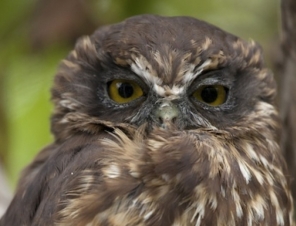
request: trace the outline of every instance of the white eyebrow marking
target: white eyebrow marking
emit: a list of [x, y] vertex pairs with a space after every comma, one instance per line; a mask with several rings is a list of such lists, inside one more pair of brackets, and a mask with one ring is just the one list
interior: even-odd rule
[[168, 95], [173, 95], [175, 99], [186, 91], [186, 87], [188, 87], [193, 80], [201, 74], [205, 67], [206, 67], [212, 62], [209, 58], [198, 67], [196, 69], [196, 65], [192, 64], [189, 66], [189, 70], [185, 73], [183, 77], [182, 82], [184, 85], [174, 85], [171, 87], [162, 85], [163, 83], [162, 79], [152, 74], [150, 70], [151, 66], [143, 56], [134, 59], [132, 64], [131, 62], [130, 67], [131, 65], [131, 70], [152, 86], [154, 91], [159, 95], [159, 96], [164, 97]]
[[163, 81], [158, 77], [154, 76], [150, 73], [148, 62], [147, 63], [145, 59], [143, 63], [143, 59], [135, 58], [134, 63], [131, 64], [131, 70], [139, 76], [143, 78], [145, 80], [151, 84], [158, 84], [158, 85], [162, 84]]
[[171, 98], [175, 99], [179, 97], [185, 91], [184, 86], [179, 86], [173, 85], [173, 87], [166, 86], [162, 86], [155, 84], [154, 84], [153, 88], [158, 95], [162, 97], [171, 96]]
[[193, 64], [190, 65], [190, 70], [187, 71], [184, 75], [183, 80], [183, 84], [187, 85], [188, 86], [191, 82], [192, 81], [196, 78], [203, 72], [204, 68], [208, 66], [211, 62], [211, 59], [208, 59], [204, 62], [200, 65], [200, 66], [195, 69], [196, 66]]
[[178, 86], [174, 85], [170, 90], [172, 94], [177, 95], [178, 95], [182, 94], [185, 90], [183, 86], [179, 87], [181, 86]]
[[165, 95], [165, 90], [162, 86], [155, 84], [154, 84], [153, 88], [158, 95], [164, 97]]
[[172, 87], [166, 86], [162, 86], [163, 82], [161, 78], [157, 77], [150, 73], [149, 68], [148, 62], [147, 62], [141, 58], [135, 58], [134, 63], [131, 64], [131, 70], [146, 81], [153, 86], [153, 89], [159, 96], [164, 97], [168, 94], [176, 96], [178, 96], [184, 92], [184, 87], [180, 87], [175, 85]]

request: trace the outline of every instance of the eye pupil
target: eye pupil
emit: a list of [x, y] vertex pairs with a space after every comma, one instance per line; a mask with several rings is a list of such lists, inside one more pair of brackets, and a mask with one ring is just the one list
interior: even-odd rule
[[217, 89], [213, 86], [208, 86], [204, 88], [201, 93], [201, 97], [203, 101], [207, 103], [211, 103], [215, 101], [218, 97], [218, 93]]
[[133, 86], [129, 83], [119, 83], [117, 84], [118, 90], [118, 94], [123, 98], [128, 98], [132, 96], [134, 92], [134, 90]]

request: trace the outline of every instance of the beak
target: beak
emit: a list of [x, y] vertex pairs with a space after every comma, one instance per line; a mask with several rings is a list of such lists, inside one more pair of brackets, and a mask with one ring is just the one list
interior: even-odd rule
[[180, 112], [176, 105], [171, 102], [172, 101], [166, 100], [162, 100], [160, 104], [157, 108], [154, 113], [156, 120], [163, 126], [161, 127], [166, 127], [166, 125], [170, 124], [175, 122], [180, 113]]

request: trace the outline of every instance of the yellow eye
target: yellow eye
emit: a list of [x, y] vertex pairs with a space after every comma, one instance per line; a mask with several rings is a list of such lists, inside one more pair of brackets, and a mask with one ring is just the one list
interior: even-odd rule
[[132, 81], [128, 80], [121, 79], [117, 79], [110, 82], [110, 83], [108, 87], [108, 93], [111, 99], [116, 102], [121, 104], [126, 103], [127, 103], [140, 97], [143, 95], [143, 92], [140, 86], [136, 83]]
[[224, 103], [225, 103], [227, 96], [227, 90], [224, 86], [218, 85], [205, 85], [207, 86], [202, 86], [197, 89], [193, 94], [193, 98], [194, 97], [199, 101], [207, 104], [211, 106], [218, 106]]

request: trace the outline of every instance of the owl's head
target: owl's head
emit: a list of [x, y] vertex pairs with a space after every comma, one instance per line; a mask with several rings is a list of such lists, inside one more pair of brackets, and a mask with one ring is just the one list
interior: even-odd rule
[[76, 47], [62, 63], [56, 76], [52, 93], [55, 109], [52, 119], [52, 129], [57, 139], [63, 139], [74, 131], [82, 131], [92, 133], [102, 128], [106, 129], [118, 126], [129, 125], [137, 127], [143, 124], [147, 124], [149, 128], [158, 127], [167, 127], [171, 125], [181, 130], [201, 128], [209, 128], [230, 131], [237, 131], [243, 127], [248, 128], [258, 119], [276, 117], [272, 107], [275, 96], [275, 84], [271, 73], [263, 67], [261, 48], [254, 42], [247, 42], [212, 25], [190, 17], [165, 17], [150, 15], [143, 15], [130, 18], [120, 23], [98, 29], [92, 36], [81, 38], [77, 43]]

